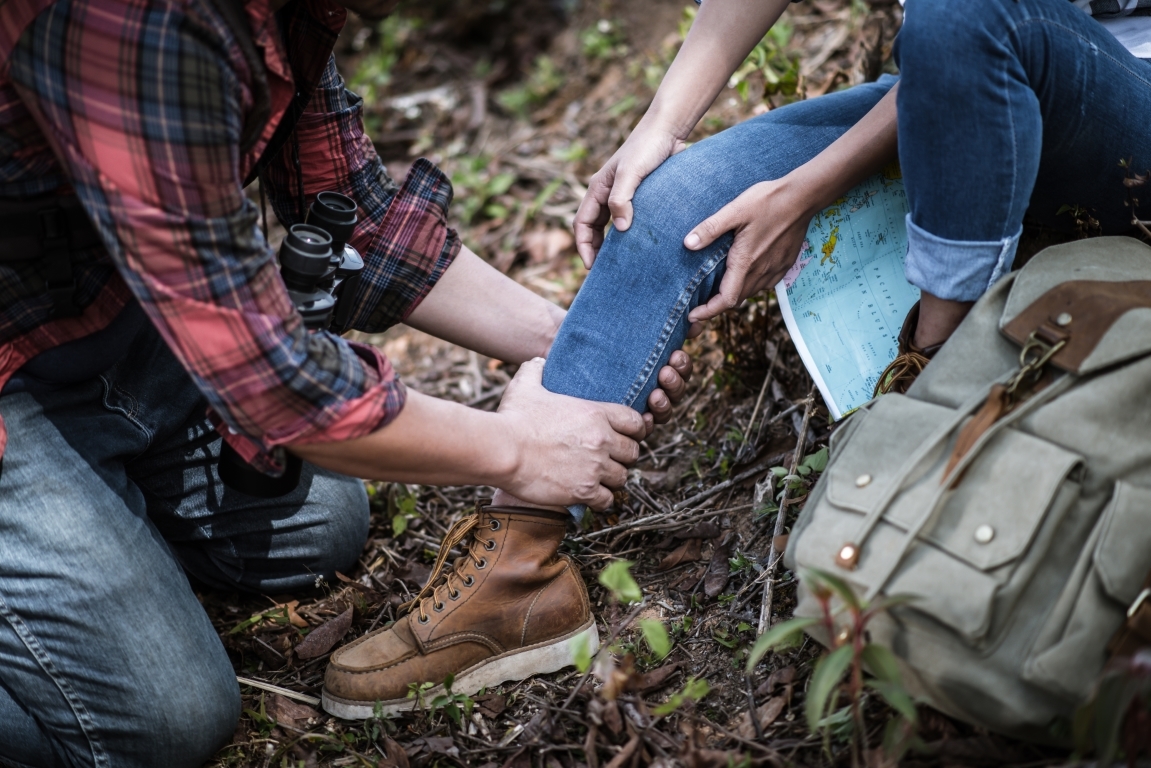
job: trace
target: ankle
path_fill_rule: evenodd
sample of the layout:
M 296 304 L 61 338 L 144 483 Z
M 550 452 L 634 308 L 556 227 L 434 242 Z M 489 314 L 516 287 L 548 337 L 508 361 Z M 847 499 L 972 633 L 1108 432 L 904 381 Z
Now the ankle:
M 926 349 L 940 345 L 949 338 L 969 312 L 974 302 L 965 302 L 941 299 L 923 291 L 921 295 L 920 309 L 913 340 L 916 347 Z

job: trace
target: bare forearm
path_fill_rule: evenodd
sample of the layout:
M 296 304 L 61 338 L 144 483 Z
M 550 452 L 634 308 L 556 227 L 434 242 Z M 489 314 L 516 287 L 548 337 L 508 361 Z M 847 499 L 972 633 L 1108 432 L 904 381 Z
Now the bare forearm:
M 498 426 L 498 415 L 427 396 L 409 389 L 406 404 L 397 417 L 385 427 L 365 437 L 347 441 L 292 446 L 291 450 L 302 458 L 324 468 L 344 474 L 368 479 L 442 485 L 500 485 L 509 477 L 514 459 L 514 446 L 508 445 Z
M 409 326 L 493 358 L 512 363 L 521 363 L 535 357 L 545 357 L 565 314 L 562 308 L 539 296 L 489 265 L 465 247 L 432 290 L 405 321 Z
M 788 181 L 797 185 L 801 192 L 807 199 L 812 213 L 825 207 L 869 176 L 897 159 L 896 85 L 857 123 L 813 159 L 790 174 Z
M 643 121 L 667 126 L 678 138 L 686 138 L 715 99 L 734 71 L 787 7 L 789 0 L 707 0 L 701 7 L 684 43 L 664 78 Z

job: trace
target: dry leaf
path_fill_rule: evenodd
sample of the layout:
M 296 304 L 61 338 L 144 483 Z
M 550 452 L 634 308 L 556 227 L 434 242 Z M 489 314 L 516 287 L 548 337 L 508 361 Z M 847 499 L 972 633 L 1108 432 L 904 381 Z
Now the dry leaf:
M 273 692 L 267 692 L 265 696 L 265 705 L 267 715 L 278 723 L 293 726 L 297 723 L 304 722 L 312 718 L 317 718 L 321 717 L 320 711 L 301 703 L 296 702 Z
M 713 598 L 720 594 L 726 586 L 729 578 L 729 560 L 735 536 L 734 532 L 729 532 L 715 548 L 704 579 L 704 591 L 708 597 Z
M 299 604 L 299 600 L 293 600 L 287 603 L 276 605 L 285 609 L 290 623 L 299 628 L 306 628 L 310 625 L 295 611 Z
M 404 750 L 391 736 L 384 735 L 384 750 L 386 755 L 378 764 L 378 768 L 409 768 L 409 762 L 407 754 Z
M 501 714 L 506 707 L 506 696 L 499 694 L 487 694 L 474 697 L 475 705 L 482 715 L 493 719 Z
M 789 534 L 783 534 L 773 537 L 772 543 L 775 549 L 776 553 L 781 553 L 785 551 L 789 540 Z
M 698 561 L 701 557 L 701 540 L 697 538 L 692 538 L 684 541 L 681 545 L 664 557 L 655 570 L 664 571 L 669 570 L 685 563 Z
M 657 690 L 665 685 L 680 666 L 679 662 L 667 664 L 643 674 L 639 675 L 635 685 L 637 692 L 642 694 L 646 694 Z
M 775 691 L 776 687 L 781 685 L 785 687 L 784 696 L 790 703 L 796 672 L 795 668 L 791 666 L 786 666 L 772 671 L 766 681 L 758 686 L 755 692 L 756 698 L 772 695 Z
M 574 247 L 574 237 L 566 229 L 554 228 L 545 230 L 538 230 L 525 233 L 522 239 L 524 247 L 528 254 L 531 262 L 539 264 L 551 261 L 570 249 Z
M 779 696 L 772 698 L 757 708 L 756 715 L 762 729 L 770 725 L 776 720 L 786 707 L 787 702 L 785 697 Z M 736 733 L 744 738 L 751 739 L 755 738 L 756 732 L 753 724 L 750 719 L 750 712 L 743 712 L 736 728 Z
M 343 637 L 351 627 L 353 616 L 353 608 L 348 608 L 345 612 L 316 628 L 295 646 L 296 657 L 300 659 L 312 659 L 323 655 L 333 648 Z

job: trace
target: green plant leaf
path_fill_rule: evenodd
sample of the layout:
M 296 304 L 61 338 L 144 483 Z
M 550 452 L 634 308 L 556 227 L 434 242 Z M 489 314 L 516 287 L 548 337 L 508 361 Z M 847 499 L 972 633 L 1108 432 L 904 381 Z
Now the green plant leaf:
M 810 731 L 816 731 L 840 683 L 852 660 L 853 648 L 849 645 L 844 645 L 819 660 L 815 668 L 808 687 L 805 709 L 806 717 Z
M 660 660 L 666 657 L 672 648 L 672 642 L 663 623 L 656 619 L 642 619 L 639 623 L 647 644 Z
M 710 693 L 710 686 L 705 679 L 689 678 L 683 689 L 670 697 L 667 702 L 656 707 L 652 711 L 654 715 L 661 716 L 669 714 L 677 709 L 689 700 L 698 702 Z
M 877 680 L 867 680 L 865 685 L 874 690 L 883 698 L 885 702 L 911 723 L 918 721 L 914 701 L 900 683 Z
M 408 518 L 403 514 L 397 514 L 392 518 L 393 536 L 397 537 L 404 533 L 408 526 Z
M 641 602 L 643 598 L 640 588 L 630 573 L 630 569 L 633 563 L 627 560 L 616 560 L 605 567 L 600 573 L 598 578 L 599 582 L 611 592 L 613 598 L 621 603 L 632 604 Z
M 805 456 L 802 465 L 815 472 L 823 472 L 827 465 L 829 457 L 829 452 L 827 446 L 814 453 Z
M 746 670 L 749 674 L 769 650 L 788 645 L 810 626 L 817 624 L 819 620 L 815 618 L 794 618 L 775 625 L 762 634 L 756 641 L 749 653 Z
M 801 578 L 809 580 L 825 587 L 837 595 L 847 605 L 855 611 L 862 611 L 862 605 L 852 589 L 842 578 L 820 569 L 810 568 L 801 573 Z
M 581 634 L 571 640 L 572 648 L 573 662 L 581 674 L 586 673 L 592 664 L 593 658 L 591 651 L 591 646 L 589 637 L 585 634 Z
M 888 683 L 901 684 L 901 675 L 897 660 L 888 648 L 875 644 L 867 644 L 861 654 L 861 659 L 865 667 L 874 677 L 883 682 Z

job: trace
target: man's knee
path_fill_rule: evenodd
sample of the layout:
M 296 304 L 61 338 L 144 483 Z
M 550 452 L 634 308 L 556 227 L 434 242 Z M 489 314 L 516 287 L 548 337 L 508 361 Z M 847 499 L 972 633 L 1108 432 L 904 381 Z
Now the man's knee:
M 370 514 L 368 499 L 363 481 L 342 475 L 317 470 L 308 502 L 318 507 L 322 517 L 316 532 L 319 559 L 317 571 L 318 575 L 331 576 L 336 570 L 345 571 L 355 564 L 367 539 Z
M 101 739 L 103 747 L 114 765 L 143 766 L 159 765 L 191 768 L 203 765 L 233 737 L 242 705 L 235 673 L 223 648 L 190 648 L 186 642 L 173 637 L 173 642 L 165 648 L 134 658 L 155 661 L 162 655 L 164 664 L 144 662 L 137 667 L 135 678 L 124 680 L 110 696 L 122 698 L 118 704 L 104 705 L 101 718 L 111 721 L 110 735 Z

